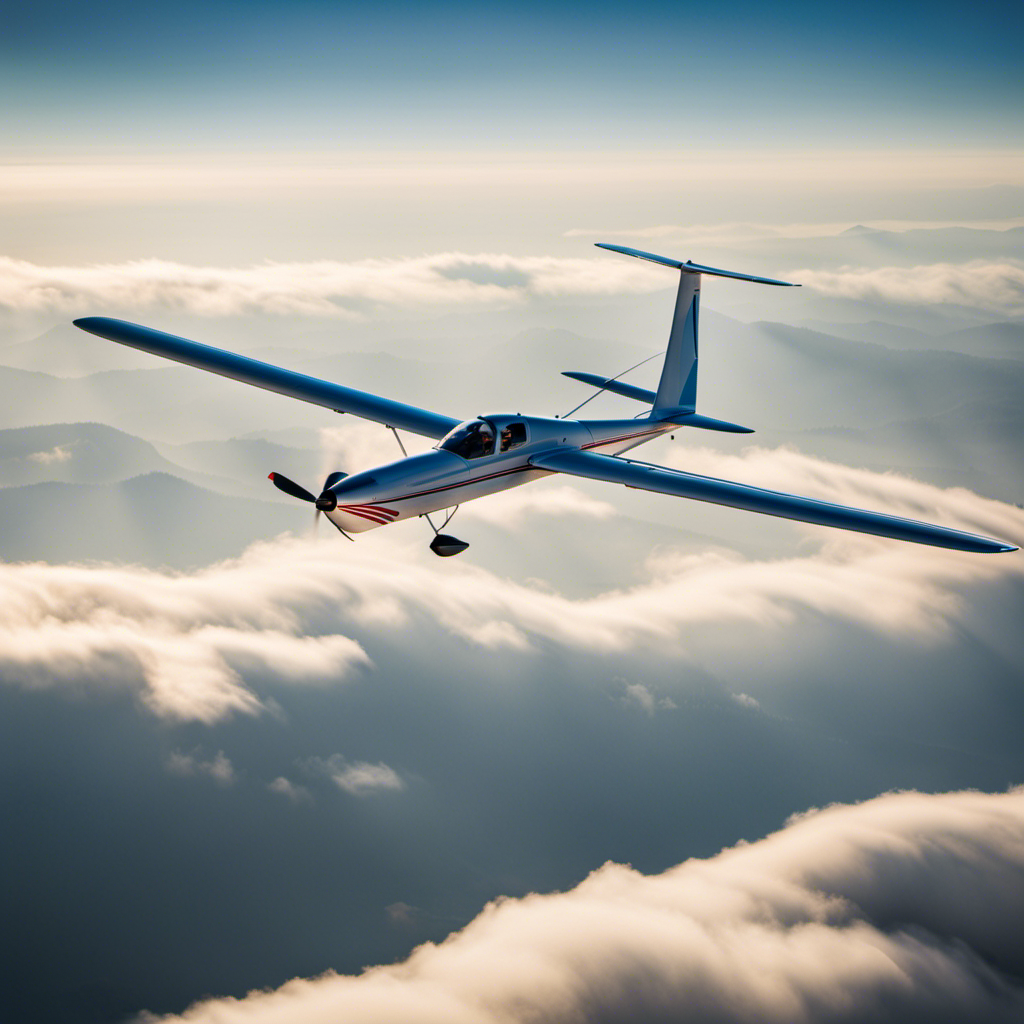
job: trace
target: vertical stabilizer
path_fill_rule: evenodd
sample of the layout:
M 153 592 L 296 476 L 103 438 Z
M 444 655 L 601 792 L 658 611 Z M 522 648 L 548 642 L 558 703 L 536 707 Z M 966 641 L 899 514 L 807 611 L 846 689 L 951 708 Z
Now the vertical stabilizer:
M 701 277 L 707 275 L 783 287 L 795 286 L 788 282 L 686 262 L 627 247 L 603 243 L 595 243 L 598 247 L 680 270 L 680 280 L 671 332 L 662 373 L 652 410 L 653 418 L 664 418 L 671 414 L 685 415 L 694 413 L 696 402 L 698 350 L 697 342 Z
M 698 356 L 697 343 L 701 278 L 699 274 L 681 272 L 673 320 L 663 368 L 652 411 L 654 416 L 663 411 L 679 411 L 694 412 L 696 403 Z

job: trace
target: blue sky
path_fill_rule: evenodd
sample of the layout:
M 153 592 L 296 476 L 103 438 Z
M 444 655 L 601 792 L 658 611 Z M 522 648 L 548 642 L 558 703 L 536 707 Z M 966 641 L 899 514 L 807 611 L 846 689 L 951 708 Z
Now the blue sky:
M 156 257 L 220 263 L 272 259 L 403 255 L 450 250 L 580 254 L 584 243 L 565 233 L 743 221 L 846 224 L 876 220 L 975 220 L 1019 216 L 1017 197 L 993 203 L 942 191 L 1024 184 L 1021 63 L 1015 46 L 1024 26 L 1017 5 L 893 5 L 472 4 L 188 3 L 22 4 L 0 13 L 0 89 L 4 97 L 0 143 L 0 219 L 7 255 L 52 263 Z
M 688 148 L 697 145 L 881 145 L 1001 148 L 1020 144 L 1021 14 L 1018 5 L 891 4 L 819 5 L 557 4 L 553 5 L 257 3 L 148 4 L 26 4 L 5 12 L 2 37 L 8 153 L 91 151 L 127 153 L 152 150 L 280 150 L 439 149 Z

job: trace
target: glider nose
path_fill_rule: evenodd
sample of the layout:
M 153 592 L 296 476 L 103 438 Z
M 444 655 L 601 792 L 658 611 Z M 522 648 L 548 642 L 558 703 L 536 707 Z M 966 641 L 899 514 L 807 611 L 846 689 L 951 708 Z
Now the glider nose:
M 379 488 L 377 479 L 366 471 L 342 478 L 328 481 L 315 503 L 318 510 L 325 512 L 332 512 L 338 509 L 339 505 L 346 507 L 376 500 Z

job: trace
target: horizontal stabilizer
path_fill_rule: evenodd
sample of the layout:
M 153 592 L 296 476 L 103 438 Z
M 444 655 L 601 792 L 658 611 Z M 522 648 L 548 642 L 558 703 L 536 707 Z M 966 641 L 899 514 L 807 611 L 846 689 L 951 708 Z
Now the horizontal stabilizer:
M 539 468 L 679 497 L 684 497 L 789 519 L 940 547 L 980 553 L 1010 552 L 1017 548 L 1002 541 L 897 516 L 849 507 L 809 498 L 580 450 L 562 449 L 537 454 L 530 459 L 531 464 Z
M 749 428 L 733 423 L 694 413 L 689 409 L 684 407 L 673 409 L 660 409 L 652 412 L 652 417 L 660 422 L 674 422 L 680 425 L 723 432 L 742 433 L 754 433 L 753 428 Z M 598 388 L 643 402 L 653 404 L 656 396 L 653 391 L 594 374 L 572 371 L 563 371 L 563 375 Z
M 752 275 L 728 271 L 697 264 L 690 261 L 685 262 L 639 250 L 605 243 L 594 243 L 599 247 L 612 251 L 653 262 L 679 270 L 685 273 L 708 275 L 747 281 L 776 286 L 801 287 L 798 284 Z
M 653 404 L 656 396 L 654 391 L 642 388 L 617 380 L 590 373 L 570 371 L 563 371 L 563 375 L 570 378 L 619 395 L 630 398 L 649 404 Z
M 651 416 L 662 422 L 673 422 L 679 425 L 711 430 L 720 432 L 743 433 L 755 433 L 754 429 L 730 422 L 689 412 L 684 409 L 679 410 L 659 410 Z

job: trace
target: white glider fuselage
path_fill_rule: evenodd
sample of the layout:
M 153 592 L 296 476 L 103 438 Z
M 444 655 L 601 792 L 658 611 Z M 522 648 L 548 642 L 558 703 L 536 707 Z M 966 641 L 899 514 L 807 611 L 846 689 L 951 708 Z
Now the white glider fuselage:
M 592 451 L 615 456 L 678 427 L 671 423 L 654 422 L 646 419 L 577 420 L 501 414 L 481 417 L 459 425 L 430 452 L 406 457 L 344 478 L 328 489 L 336 496 L 337 508 L 324 513 L 346 533 L 355 533 L 448 508 L 551 475 L 551 471 L 531 466 L 530 458 L 560 449 Z

